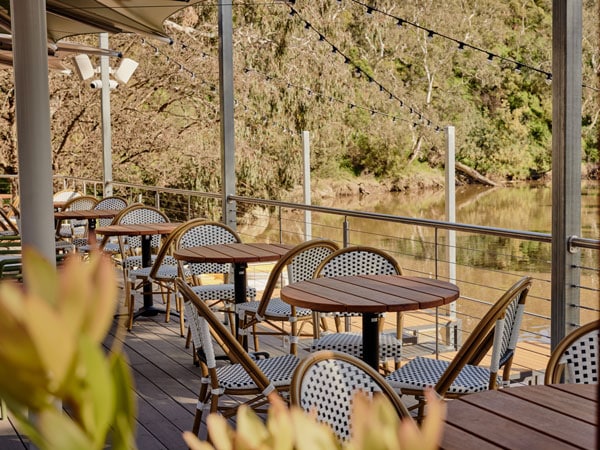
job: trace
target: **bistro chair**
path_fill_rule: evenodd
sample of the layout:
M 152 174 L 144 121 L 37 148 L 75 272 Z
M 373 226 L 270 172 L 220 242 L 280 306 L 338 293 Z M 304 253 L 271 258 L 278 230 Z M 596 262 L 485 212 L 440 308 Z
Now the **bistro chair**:
M 301 243 L 292 249 L 276 263 L 271 271 L 260 301 L 250 301 L 236 306 L 239 319 L 239 330 L 238 335 L 245 339 L 250 328 L 254 339 L 254 349 L 259 352 L 259 344 L 258 335 L 280 335 L 289 337 L 290 346 L 289 351 L 293 354 L 297 354 L 297 347 L 302 325 L 312 320 L 312 310 L 305 308 L 297 308 L 286 303 L 274 295 L 276 287 L 281 284 L 284 272 L 287 271 L 287 282 L 291 284 L 312 278 L 316 269 L 324 259 L 340 248 L 334 241 L 319 239 Z M 257 325 L 269 327 L 271 331 L 262 330 L 258 332 Z M 285 322 L 289 324 L 289 330 L 284 327 Z
M 261 412 L 266 411 L 267 398 L 279 392 L 289 391 L 294 371 L 300 360 L 292 354 L 263 359 L 253 359 L 244 349 L 227 327 L 215 315 L 206 302 L 196 295 L 191 286 L 178 277 L 176 281 L 178 290 L 183 297 L 192 336 L 202 372 L 200 389 L 192 431 L 198 436 L 203 416 L 203 411 L 207 406 L 211 413 L 218 412 L 227 418 L 234 417 L 240 404 L 224 404 L 220 401 L 224 395 L 235 397 L 239 396 L 250 397 L 244 403 Z M 221 364 L 217 368 L 214 345 L 215 341 L 219 345 L 230 363 Z
M 527 296 L 532 284 L 532 277 L 523 277 L 505 292 L 484 316 L 451 361 L 422 357 L 416 357 L 386 377 L 387 382 L 402 395 L 416 396 L 419 420 L 424 416 L 424 390 L 431 387 L 443 398 L 456 398 L 463 395 L 488 390 L 496 389 L 509 383 L 510 370 L 515 351 Z M 491 361 L 488 369 L 479 365 L 491 348 Z M 497 374 L 502 367 L 504 372 L 501 377 Z
M 83 196 L 83 194 L 77 191 L 64 189 L 53 194 L 53 202 L 56 203 L 62 203 L 67 202 L 77 197 Z M 59 207 L 55 209 L 61 209 L 63 208 Z
M 74 238 L 79 237 L 84 237 L 87 233 L 87 220 L 69 219 L 71 220 L 66 220 L 58 221 L 56 227 L 56 235 L 58 239 L 68 240 L 72 244 L 74 244 Z M 92 196 L 78 196 L 68 201 L 61 210 L 64 211 L 80 211 L 93 209 L 98 202 L 96 198 Z
M 387 253 L 377 248 L 357 246 L 343 248 L 329 255 L 319 266 L 316 270 L 314 277 L 334 277 L 358 275 L 401 275 L 401 269 L 395 259 Z M 316 337 L 310 351 L 327 350 L 335 350 L 348 353 L 358 358 L 363 358 L 363 347 L 362 334 L 355 332 L 340 332 L 339 322 L 341 317 L 348 316 L 360 316 L 360 313 L 333 313 L 336 321 L 337 332 Z M 401 359 L 402 335 L 400 313 L 397 317 L 396 334 L 380 333 L 380 352 L 379 359 L 382 364 L 392 359 L 398 368 Z M 383 315 L 381 315 L 381 325 L 383 322 Z M 314 327 L 318 334 L 318 326 Z
M 112 210 L 121 211 L 127 207 L 128 205 L 127 201 L 123 198 L 118 196 L 111 196 L 100 199 L 93 209 L 98 210 Z M 79 252 L 88 253 L 91 249 L 87 242 L 87 239 L 76 238 L 78 239 L 74 239 L 74 244 Z M 119 250 L 119 246 L 116 239 L 113 241 L 108 241 L 104 244 L 103 251 L 110 253 L 117 253 Z M 102 227 L 110 225 L 113 223 L 114 217 L 112 218 L 101 218 L 97 219 L 97 227 Z
M 142 241 L 142 237 L 138 236 L 119 236 L 117 239 L 119 247 L 119 251 L 115 256 L 114 260 L 122 269 L 125 290 L 127 288 L 129 276 L 127 272 L 142 267 L 142 258 L 141 253 Z M 134 224 L 161 223 L 165 223 L 170 221 L 168 217 L 161 211 L 156 208 L 137 203 L 129 206 L 121 211 L 113 220 L 111 224 L 115 225 Z M 158 235 L 151 236 L 150 247 L 154 252 L 151 257 L 153 263 L 156 258 L 156 253 L 162 241 L 162 236 Z M 109 241 L 109 236 L 104 236 L 100 244 L 100 249 L 104 251 Z M 125 302 L 129 301 L 128 296 L 125 296 Z
M 234 311 L 235 293 L 234 284 L 230 282 L 232 268 L 232 264 L 210 263 L 192 263 L 184 261 L 179 261 L 180 275 L 181 277 L 184 269 L 191 272 L 193 285 L 192 290 L 202 300 L 208 302 L 210 307 L 222 307 L 233 328 L 234 326 Z M 194 247 L 242 242 L 239 236 L 232 228 L 219 222 L 211 221 L 202 221 L 194 224 L 180 233 L 175 245 L 176 250 Z M 209 284 L 204 284 L 202 277 L 207 275 L 223 275 L 223 283 Z M 256 289 L 248 287 L 246 293 L 248 299 L 255 300 L 256 296 Z
M 588 384 L 595 384 L 599 382 L 598 372 L 599 358 L 600 320 L 596 320 L 580 327 L 576 329 L 563 338 L 556 347 L 552 353 L 548 362 L 545 374 L 545 384 L 567 383 Z
M 184 314 L 175 284 L 175 280 L 179 273 L 179 268 L 176 260 L 173 256 L 173 252 L 175 248 L 175 244 L 180 234 L 188 229 L 206 221 L 205 219 L 194 219 L 178 226 L 162 243 L 152 266 L 133 269 L 128 271 L 128 283 L 126 283 L 125 296 L 128 301 L 128 331 L 132 328 L 134 316 L 134 303 L 133 292 L 141 290 L 149 283 L 158 287 L 166 307 L 165 322 L 169 322 L 170 316 L 171 298 L 175 299 L 176 309 L 180 316 L 180 334 L 184 337 Z M 187 281 L 191 278 L 191 273 L 187 267 L 183 267 L 181 276 Z
M 409 412 L 396 393 L 379 373 L 363 361 L 346 353 L 327 350 L 323 350 L 311 354 L 300 362 L 294 373 L 291 388 L 291 404 L 299 406 L 307 412 L 316 412 L 317 420 L 328 424 L 340 440 L 348 440 L 352 433 L 352 420 L 351 416 L 354 397 L 357 391 L 361 391 L 371 397 L 375 395 L 383 395 L 388 398 L 400 418 L 411 420 Z

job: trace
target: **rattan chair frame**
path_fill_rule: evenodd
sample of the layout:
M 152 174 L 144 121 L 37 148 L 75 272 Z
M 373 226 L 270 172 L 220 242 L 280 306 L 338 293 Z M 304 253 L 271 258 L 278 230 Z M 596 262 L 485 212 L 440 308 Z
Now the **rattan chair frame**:
M 397 394 L 386 381 L 382 375 L 363 361 L 347 353 L 329 350 L 322 350 L 311 354 L 300 362 L 294 373 L 290 392 L 292 405 L 296 405 L 309 412 L 316 411 L 318 421 L 327 423 L 341 441 L 349 438 L 351 434 L 351 417 L 353 396 L 358 389 L 366 393 L 384 395 L 389 401 L 400 418 L 411 418 L 410 413 Z M 370 388 L 368 392 L 363 389 Z
M 532 285 L 532 277 L 525 276 L 520 279 L 503 294 L 483 317 L 453 358 L 447 365 L 435 385 L 422 388 L 399 388 L 396 381 L 398 373 L 423 358 L 418 357 L 408 362 L 405 366 L 385 378 L 396 390 L 400 389 L 402 395 L 417 397 L 419 410 L 418 417 L 423 418 L 425 404 L 423 391 L 431 386 L 439 396 L 445 398 L 456 398 L 471 392 L 457 393 L 448 392 L 459 375 L 467 366 L 472 367 L 478 366 L 492 348 L 492 357 L 489 369 L 485 372 L 489 374 L 488 379 L 487 389 L 494 390 L 498 388 L 498 371 L 503 368 L 502 379 L 503 384 L 508 384 L 520 326 L 528 293 Z M 512 312 L 513 316 L 508 328 L 504 319 L 513 304 Z M 445 363 L 439 359 L 440 364 Z
M 141 290 L 149 283 L 157 286 L 165 304 L 165 322 L 170 322 L 171 299 L 175 299 L 175 308 L 180 317 L 180 334 L 184 337 L 185 326 L 184 311 L 181 305 L 180 297 L 177 294 L 177 290 L 175 282 L 176 277 L 181 276 L 189 282 L 189 271 L 184 269 L 182 274 L 176 261 L 173 255 L 175 245 L 180 233 L 198 224 L 206 221 L 206 219 L 193 219 L 180 225 L 170 234 L 163 240 L 155 259 L 151 267 L 130 270 L 128 274 L 128 281 L 125 295 L 128 296 L 128 320 L 127 329 L 131 330 L 134 318 L 134 303 L 133 292 Z
M 260 351 L 258 335 L 275 335 L 288 336 L 290 345 L 289 352 L 296 355 L 298 342 L 304 324 L 313 320 L 312 311 L 285 304 L 279 298 L 273 296 L 276 288 L 281 284 L 283 273 L 287 270 L 287 279 L 290 284 L 306 280 L 312 278 L 316 269 L 326 257 L 339 249 L 338 244 L 333 241 L 324 239 L 316 239 L 298 244 L 286 253 L 272 268 L 260 301 L 250 301 L 238 306 L 239 328 L 238 335 L 244 340 L 251 328 L 255 351 Z M 256 329 L 258 324 L 269 327 L 272 331 Z M 276 308 L 269 307 L 276 302 L 279 307 Z M 299 310 L 304 314 L 298 315 Z M 286 322 L 290 327 L 285 327 Z
M 208 305 L 197 296 L 190 285 L 178 277 L 175 283 L 185 302 L 185 306 L 193 309 L 188 311 L 188 317 L 196 347 L 201 355 L 200 362 L 202 377 L 192 431 L 197 435 L 200 430 L 204 406 L 209 404 L 211 413 L 218 412 L 227 418 L 235 416 L 240 403 L 234 405 L 221 403 L 220 399 L 225 395 L 238 396 L 251 396 L 244 403 L 259 411 L 264 411 L 269 398 L 284 392 L 289 392 L 294 371 L 300 360 L 294 355 L 286 355 L 260 360 L 253 360 L 230 331 L 214 313 Z M 220 346 L 231 364 L 217 367 L 213 345 L 214 341 Z M 239 386 L 231 383 L 224 387 L 221 377 L 234 377 L 240 381 Z M 271 380 L 268 374 L 274 374 L 276 379 Z M 240 371 L 245 375 L 240 379 Z
M 565 382 L 573 382 L 573 380 L 563 378 L 565 368 L 567 364 L 563 361 L 563 357 L 567 351 L 571 350 L 576 344 L 580 343 L 585 339 L 593 339 L 595 335 L 595 347 L 588 356 L 589 360 L 587 362 L 589 366 L 585 370 L 582 383 L 589 384 L 598 382 L 599 349 L 600 331 L 600 319 L 586 324 L 574 330 L 563 338 L 552 352 L 548 361 L 545 374 L 545 384 L 555 384 Z M 595 369 L 595 379 L 586 379 L 593 375 L 594 367 Z M 588 352 L 591 349 L 587 348 Z
M 180 277 L 186 269 L 191 273 L 194 286 L 193 290 L 202 299 L 209 302 L 209 306 L 213 307 L 219 305 L 223 308 L 234 331 L 235 323 L 235 293 L 234 284 L 230 282 L 233 266 L 229 263 L 192 263 L 180 260 L 178 263 L 180 268 Z M 238 233 L 230 227 L 220 222 L 207 220 L 181 231 L 175 245 L 177 250 L 193 247 L 234 243 L 240 243 L 241 239 Z M 223 284 L 203 284 L 202 276 L 210 274 L 223 274 Z M 255 300 L 256 292 L 255 288 L 247 288 L 247 296 L 251 301 Z

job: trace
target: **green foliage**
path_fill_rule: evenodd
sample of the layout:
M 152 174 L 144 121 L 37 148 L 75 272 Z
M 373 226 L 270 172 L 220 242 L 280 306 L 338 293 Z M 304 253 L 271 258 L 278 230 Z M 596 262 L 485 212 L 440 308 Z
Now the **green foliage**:
M 53 450 L 103 449 L 110 435 L 113 449 L 134 449 L 134 433 L 136 408 L 131 388 L 132 378 L 124 357 L 117 348 L 107 356 L 102 343 L 112 322 L 116 304 L 117 287 L 113 268 L 109 259 L 98 254 L 92 255 L 88 263 L 76 257 L 68 258 L 58 272 L 42 257 L 30 249 L 23 249 L 23 270 L 27 280 L 26 291 L 12 282 L 0 282 L 0 333 L 3 344 L 0 348 L 0 395 L 37 448 Z
M 369 15 L 359 3 L 299 0 L 293 6 L 298 13 L 292 17 L 286 3 L 234 4 L 234 71 L 236 171 L 244 194 L 281 196 L 301 179 L 300 134 L 304 129 L 311 133 L 311 168 L 314 176 L 324 178 L 370 173 L 385 181 L 401 179 L 417 162 L 428 163 L 428 169 L 441 170 L 445 148 L 444 127 L 455 125 L 458 160 L 490 178 L 499 180 L 535 178 L 551 170 L 552 89 L 542 73 L 524 68 L 517 74 L 514 65 L 496 58 L 488 63 L 486 55 L 472 49 L 457 50 L 457 43 L 438 36 L 429 39 L 424 31 L 406 24 L 399 28 L 394 18 L 375 12 Z M 170 19 L 168 31 L 175 41 L 173 46 L 144 42 L 138 36 L 118 35 L 110 37 L 110 46 L 141 63 L 129 83 L 111 94 L 114 179 L 129 182 L 150 182 L 163 186 L 194 185 L 209 190 L 219 190 L 221 173 L 212 166 L 220 157 L 218 7 L 201 4 L 185 9 Z M 379 0 L 372 5 L 390 14 L 543 72 L 551 72 L 551 0 L 493 2 L 449 0 L 441 7 L 438 1 L 399 2 L 395 0 Z M 50 72 L 54 172 L 96 179 L 102 173 L 100 95 L 75 79 Z M 0 121 L 0 165 L 7 173 L 16 173 L 15 106 L 11 73 L 0 74 L 0 89 L 5 99 Z M 584 1 L 583 28 L 583 83 L 592 86 L 597 78 L 600 49 L 597 44 L 599 26 L 598 1 Z M 597 165 L 600 129 L 597 95 L 593 90 L 583 88 L 582 149 L 584 162 Z M 97 38 L 83 36 L 72 39 L 95 45 Z

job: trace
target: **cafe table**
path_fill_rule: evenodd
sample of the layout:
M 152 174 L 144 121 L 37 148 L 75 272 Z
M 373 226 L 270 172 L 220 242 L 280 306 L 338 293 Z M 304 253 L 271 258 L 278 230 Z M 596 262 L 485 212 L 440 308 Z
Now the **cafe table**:
M 246 302 L 246 294 L 247 280 L 246 271 L 249 263 L 269 262 L 273 262 L 278 260 L 294 247 L 293 245 L 276 243 L 229 243 L 185 248 L 177 250 L 173 253 L 176 259 L 185 261 L 191 263 L 228 263 L 233 264 L 234 270 L 234 285 L 235 303 L 237 304 Z
M 130 224 L 116 224 L 98 228 L 96 232 L 105 236 L 142 236 L 141 244 L 142 267 L 150 267 L 152 263 L 151 254 L 151 244 L 152 236 L 157 235 L 167 235 L 174 231 L 181 224 L 173 222 L 162 222 L 160 223 Z M 134 315 L 134 319 L 140 316 L 154 316 L 160 313 L 165 313 L 164 309 L 154 306 L 153 301 L 152 287 L 149 283 L 145 283 L 143 287 L 143 305 Z
M 317 312 L 362 313 L 363 360 L 377 370 L 379 362 L 379 327 L 378 318 L 380 313 L 404 312 L 431 308 L 449 304 L 459 298 L 459 288 L 455 285 L 445 281 L 421 277 L 394 275 L 359 275 L 361 276 L 325 277 L 312 279 L 284 286 L 280 293 L 281 299 L 291 305 L 310 309 Z
M 467 395 L 447 402 L 447 409 L 441 444 L 441 449 L 496 449 L 500 448 L 532 450 L 577 449 L 598 449 L 598 385 L 582 384 L 556 384 L 513 387 Z
M 88 220 L 88 243 L 91 247 L 96 245 L 96 223 L 97 219 L 106 218 L 113 218 L 121 211 L 115 210 L 99 210 L 94 209 L 90 210 L 79 210 L 59 211 L 54 213 L 54 217 L 57 222 L 64 220 Z

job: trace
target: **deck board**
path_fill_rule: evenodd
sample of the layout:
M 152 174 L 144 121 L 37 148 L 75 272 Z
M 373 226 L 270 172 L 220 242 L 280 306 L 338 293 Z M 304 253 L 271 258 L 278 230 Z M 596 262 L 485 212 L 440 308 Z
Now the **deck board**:
M 191 348 L 185 349 L 185 338 L 179 335 L 179 319 L 173 316 L 168 324 L 164 322 L 164 314 L 153 317 L 138 318 L 130 332 L 124 331 L 124 325 L 115 321 L 105 342 L 105 346 L 108 350 L 115 342 L 122 346 L 129 362 L 134 380 L 138 413 L 137 418 L 136 441 L 138 448 L 146 450 L 187 449 L 181 434 L 186 430 L 190 430 L 192 426 L 200 380 L 200 369 L 193 364 Z M 515 366 L 523 370 L 537 370 L 545 366 L 549 351 L 546 345 L 533 343 L 519 344 Z M 9 417 L 0 421 L 0 448 L 10 450 L 28 448 L 15 430 Z M 265 351 L 272 355 L 282 354 L 285 350 L 283 339 L 279 336 L 261 336 L 261 351 Z M 417 345 L 405 346 L 405 355 L 409 357 L 421 353 L 431 353 L 433 347 L 428 343 L 424 343 L 421 347 Z M 305 356 L 310 348 L 311 338 L 302 338 L 299 347 L 299 357 Z M 405 314 L 405 325 L 419 326 L 421 322 Z M 449 357 L 452 353 L 440 355 L 445 358 Z M 141 306 L 141 297 L 135 301 Z

